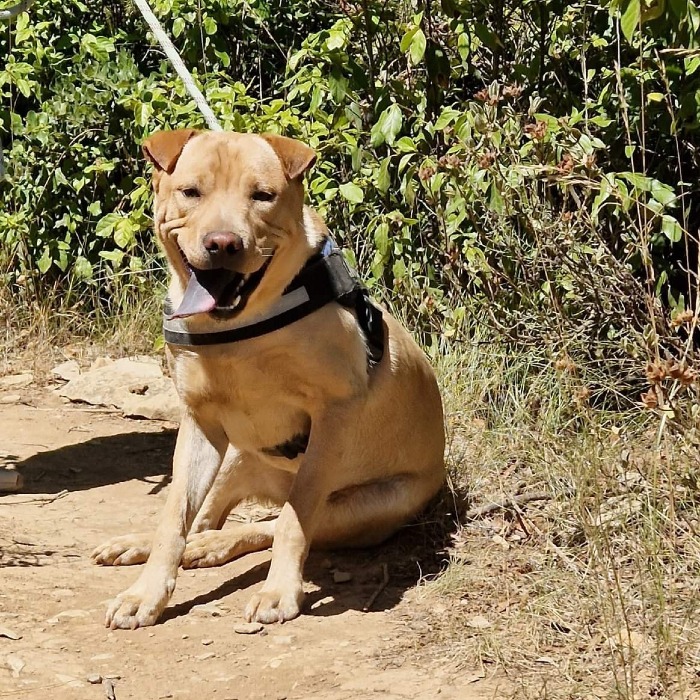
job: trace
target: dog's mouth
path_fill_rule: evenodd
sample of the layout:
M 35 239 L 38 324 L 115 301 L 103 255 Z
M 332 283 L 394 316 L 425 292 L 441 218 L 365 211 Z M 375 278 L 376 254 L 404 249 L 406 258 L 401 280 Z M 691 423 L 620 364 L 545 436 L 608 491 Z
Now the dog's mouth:
M 198 314 L 209 313 L 222 318 L 230 318 L 240 313 L 245 307 L 250 297 L 260 284 L 272 257 L 267 258 L 261 267 L 255 272 L 246 274 L 223 268 L 202 270 L 191 266 L 184 253 L 180 250 L 186 269 L 190 275 L 181 303 L 175 311 L 170 315 L 170 319 L 184 318 Z

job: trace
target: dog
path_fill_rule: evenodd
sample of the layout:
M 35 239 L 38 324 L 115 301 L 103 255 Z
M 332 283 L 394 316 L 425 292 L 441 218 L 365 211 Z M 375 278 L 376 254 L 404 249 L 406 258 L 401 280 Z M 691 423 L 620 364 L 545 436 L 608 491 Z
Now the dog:
M 155 536 L 131 535 L 114 538 L 92 552 L 95 562 L 104 565 L 146 563 L 137 581 L 107 606 L 106 626 L 130 629 L 156 624 L 174 590 L 178 568 L 218 566 L 247 553 L 273 547 L 266 581 L 245 608 L 245 619 L 262 623 L 284 622 L 298 616 L 303 602 L 303 568 L 310 547 L 367 547 L 384 541 L 424 508 L 445 482 L 443 408 L 435 376 L 427 358 L 401 324 L 372 300 L 334 247 L 322 218 L 304 204 L 303 177 L 316 161 L 315 151 L 297 140 L 271 134 L 246 134 L 185 129 L 155 133 L 143 143 L 143 152 L 153 166 L 154 227 L 171 272 L 164 329 L 168 361 L 183 408 L 174 456 L 172 483 Z M 222 529 L 230 510 L 246 498 L 281 505 L 277 519 Z

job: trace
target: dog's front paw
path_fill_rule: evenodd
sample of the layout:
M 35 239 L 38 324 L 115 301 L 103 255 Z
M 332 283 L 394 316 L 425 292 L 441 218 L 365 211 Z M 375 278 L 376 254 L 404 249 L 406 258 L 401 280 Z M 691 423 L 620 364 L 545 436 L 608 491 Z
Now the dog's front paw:
M 105 626 L 111 629 L 135 629 L 142 627 L 154 625 L 165 608 L 176 583 L 172 581 L 160 586 L 145 585 L 138 582 L 122 593 L 109 603 L 105 620 Z
M 272 587 L 266 590 L 265 585 L 259 594 L 253 595 L 245 610 L 245 617 L 248 622 L 256 621 L 265 624 L 288 621 L 299 615 L 304 595 L 301 584 L 285 588 L 279 587 Z
M 140 564 L 146 562 L 150 554 L 152 535 L 144 534 L 132 534 L 113 538 L 94 549 L 91 556 L 96 564 L 118 566 Z

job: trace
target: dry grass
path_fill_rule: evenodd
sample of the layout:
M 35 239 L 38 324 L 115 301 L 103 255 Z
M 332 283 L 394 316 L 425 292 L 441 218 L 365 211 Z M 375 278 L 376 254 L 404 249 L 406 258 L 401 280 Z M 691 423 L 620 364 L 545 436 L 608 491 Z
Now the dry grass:
M 15 371 L 33 371 L 38 382 L 42 380 L 54 365 L 67 359 L 76 359 L 87 362 L 101 355 L 122 356 L 151 353 L 161 340 L 161 325 L 162 302 L 165 292 L 163 284 L 151 276 L 148 280 L 148 288 L 137 288 L 125 282 L 111 292 L 108 303 L 101 301 L 97 291 L 91 298 L 72 298 L 70 294 L 53 291 L 34 296 L 27 291 L 11 294 L 9 288 L 0 289 L 0 376 Z
M 463 520 L 453 539 L 448 570 L 417 592 L 435 611 L 431 634 L 423 639 L 423 653 L 449 659 L 472 672 L 505 674 L 513 684 L 512 698 L 699 698 L 700 679 L 699 530 L 700 499 L 697 488 L 697 450 L 686 437 L 665 431 L 657 442 L 657 418 L 639 409 L 615 415 L 592 411 L 581 398 L 579 384 L 538 357 L 512 357 L 476 346 L 443 363 L 442 373 L 448 410 L 451 478 L 456 492 L 465 496 L 469 507 L 490 502 L 508 503 L 513 496 L 546 491 L 552 498 L 493 510 L 478 518 Z

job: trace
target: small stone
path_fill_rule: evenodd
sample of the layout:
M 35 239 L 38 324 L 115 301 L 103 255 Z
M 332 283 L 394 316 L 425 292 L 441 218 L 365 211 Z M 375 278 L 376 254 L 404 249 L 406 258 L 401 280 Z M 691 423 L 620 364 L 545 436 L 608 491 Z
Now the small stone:
M 8 405 L 18 403 L 21 401 L 21 395 L 17 394 L 7 394 L 0 397 L 0 404 L 4 405 Z
M 233 629 L 235 633 L 240 634 L 255 634 L 263 630 L 263 625 L 259 623 L 253 622 L 248 623 L 240 623 L 235 625 Z
M 183 634 L 182 637 L 183 640 L 185 640 L 189 638 L 189 635 L 187 634 Z
M 86 677 L 89 684 L 101 684 L 103 679 L 101 675 L 99 674 L 91 674 Z
M 485 629 L 490 627 L 493 625 L 486 617 L 476 615 L 467 622 L 467 626 L 477 629 Z
M 214 652 L 211 652 L 195 656 L 195 659 L 199 661 L 204 661 L 216 657 L 216 655 Z
M 214 643 L 213 642 L 213 641 L 214 640 L 206 638 L 208 639 L 202 639 L 201 642 L 203 645 L 208 646 Z
M 338 570 L 333 571 L 333 578 L 334 582 L 338 584 L 350 582 L 353 578 L 351 573 Z

